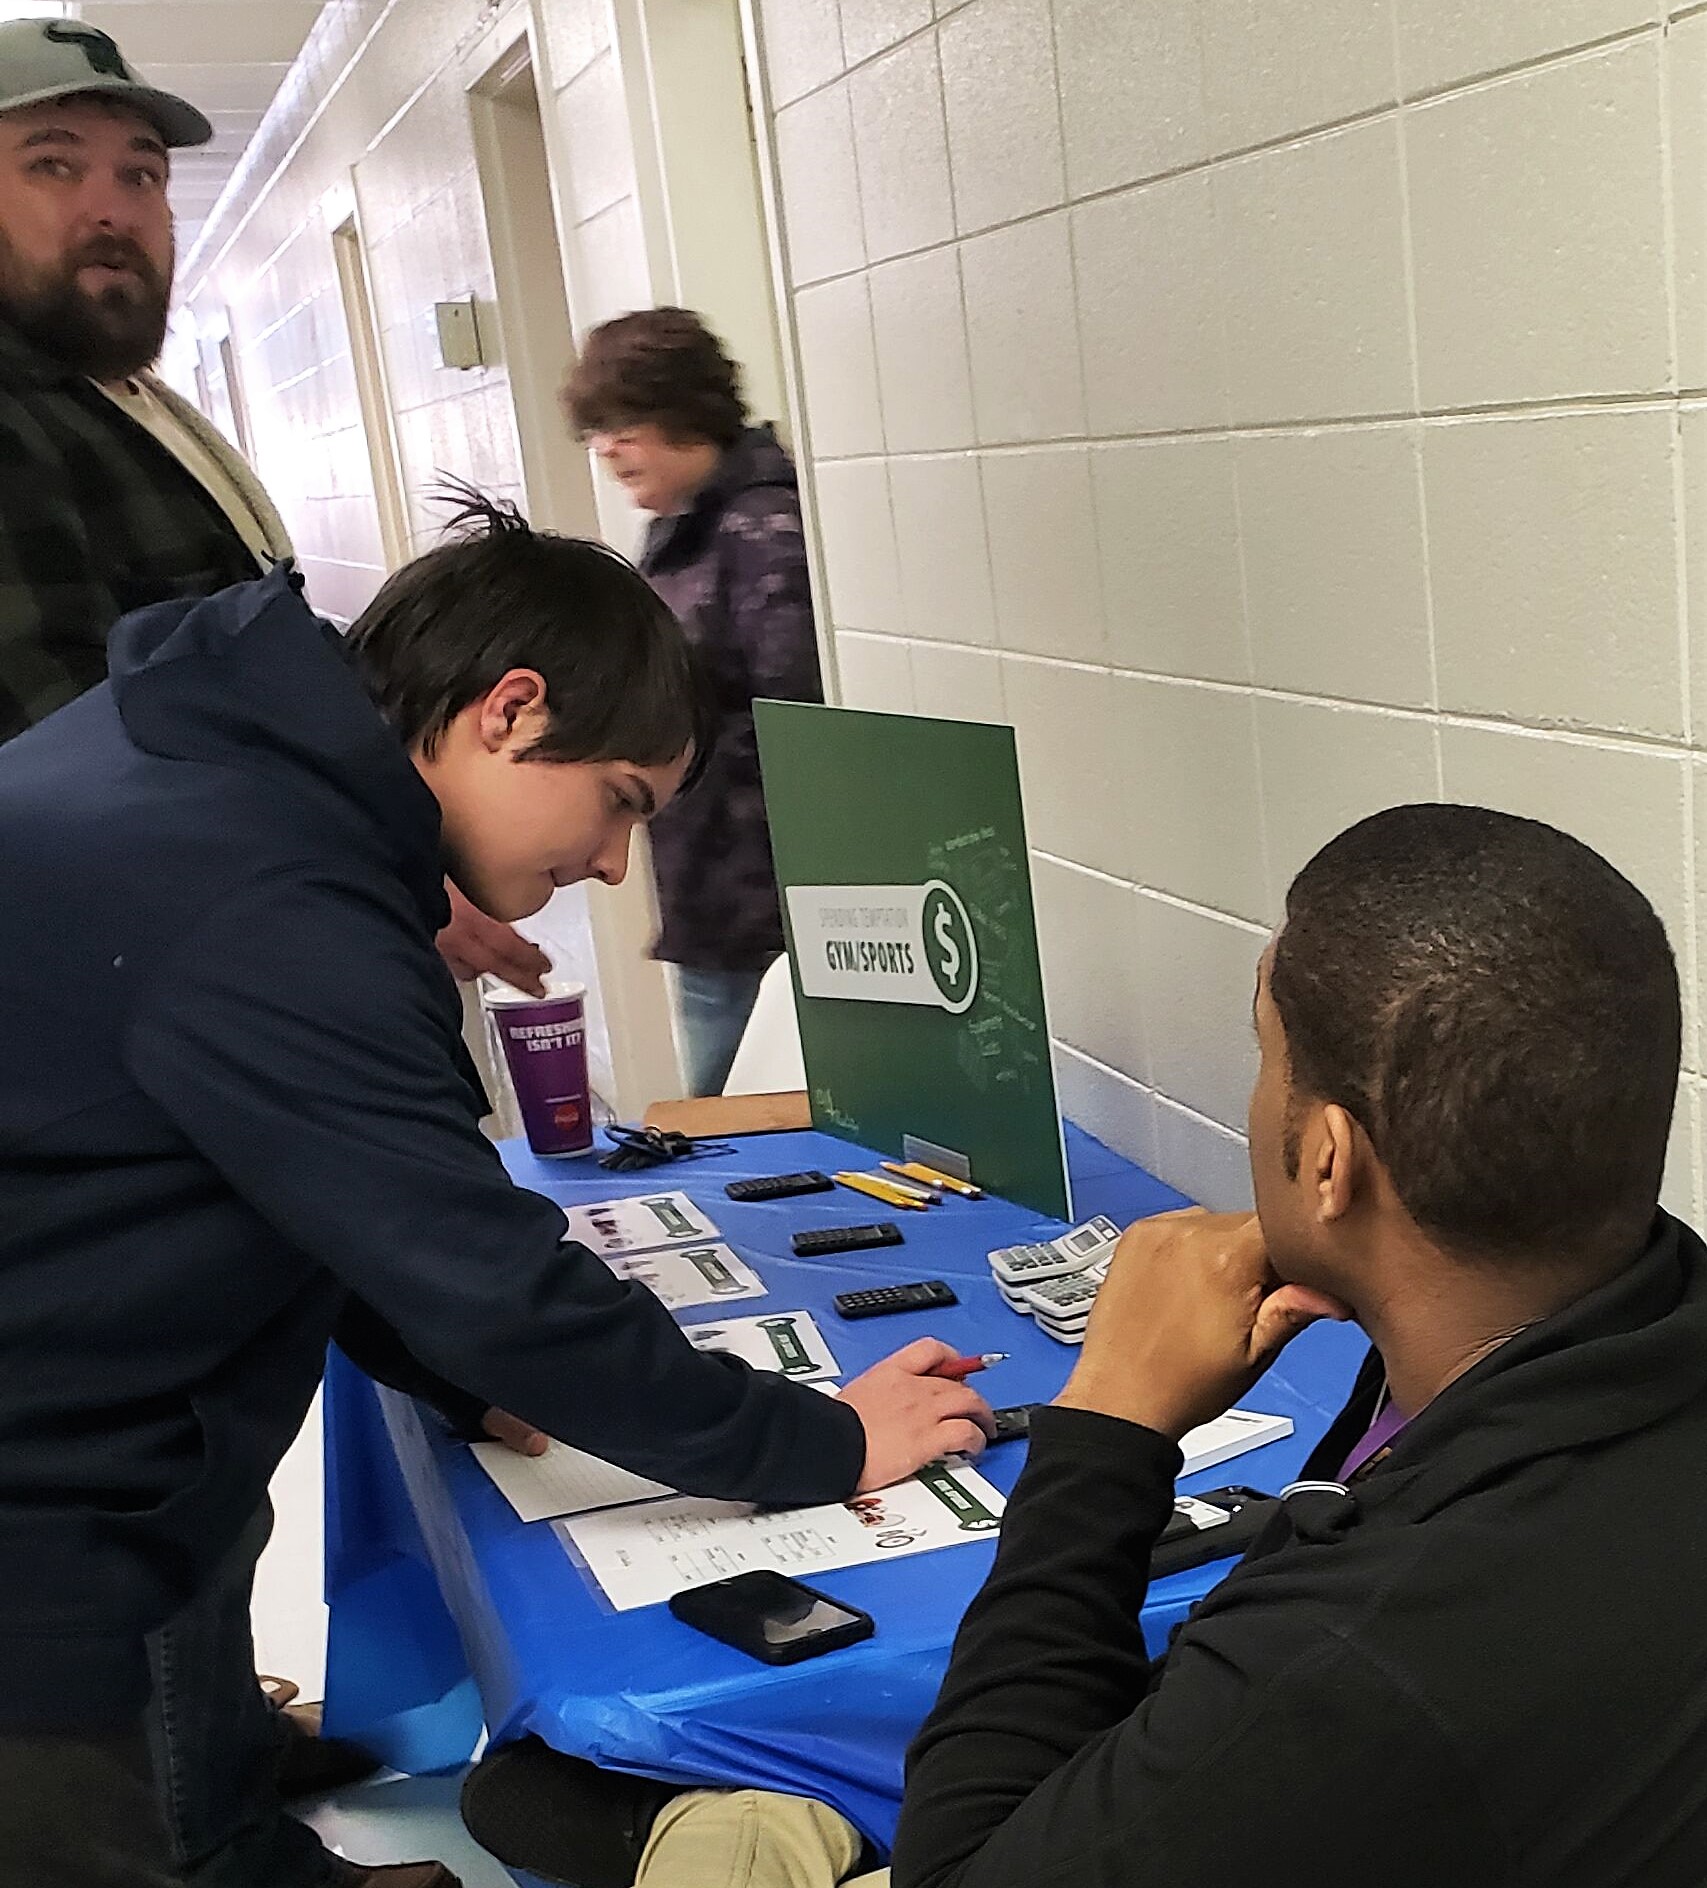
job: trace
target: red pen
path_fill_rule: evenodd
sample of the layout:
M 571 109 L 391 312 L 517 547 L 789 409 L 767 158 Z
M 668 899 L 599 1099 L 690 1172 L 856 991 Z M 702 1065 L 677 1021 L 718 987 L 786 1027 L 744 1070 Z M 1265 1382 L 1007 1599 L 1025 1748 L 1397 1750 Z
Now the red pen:
M 1010 1354 L 993 1352 L 972 1356 L 964 1356 L 952 1359 L 936 1367 L 930 1374 L 957 1380 L 963 1380 L 973 1374 L 1007 1360 Z

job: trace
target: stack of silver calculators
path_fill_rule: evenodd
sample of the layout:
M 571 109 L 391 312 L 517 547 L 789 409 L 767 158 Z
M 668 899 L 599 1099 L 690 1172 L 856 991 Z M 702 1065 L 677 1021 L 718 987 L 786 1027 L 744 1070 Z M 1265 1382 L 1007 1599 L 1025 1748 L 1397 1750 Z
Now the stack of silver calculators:
M 987 1256 L 1001 1295 L 1011 1308 L 1031 1318 L 1052 1337 L 1066 1344 L 1082 1344 L 1092 1306 L 1122 1231 L 1107 1217 L 1098 1217 L 1047 1243 L 1017 1245 L 991 1251 Z

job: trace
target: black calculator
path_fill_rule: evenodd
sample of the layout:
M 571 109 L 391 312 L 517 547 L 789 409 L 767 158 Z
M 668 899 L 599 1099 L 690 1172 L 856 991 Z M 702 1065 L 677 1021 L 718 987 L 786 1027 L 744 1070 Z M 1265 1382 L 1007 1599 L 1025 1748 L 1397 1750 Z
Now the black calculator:
M 894 1222 L 882 1222 L 860 1226 L 810 1229 L 793 1234 L 790 1242 L 797 1257 L 818 1257 L 903 1243 L 903 1236 Z
M 731 1182 L 723 1190 L 732 1201 L 753 1203 L 774 1201 L 833 1190 L 834 1183 L 828 1175 L 818 1171 L 807 1171 L 799 1173 L 759 1177 Z
M 943 1280 L 929 1280 L 897 1285 L 864 1289 L 836 1294 L 833 1303 L 839 1315 L 847 1319 L 862 1319 L 898 1313 L 947 1307 L 959 1303 L 954 1291 Z

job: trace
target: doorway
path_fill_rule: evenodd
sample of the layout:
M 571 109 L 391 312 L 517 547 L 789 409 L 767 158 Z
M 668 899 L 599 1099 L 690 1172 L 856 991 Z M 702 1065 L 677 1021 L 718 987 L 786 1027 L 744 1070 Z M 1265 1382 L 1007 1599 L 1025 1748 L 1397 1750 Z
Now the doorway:
M 493 57 L 468 91 L 495 291 L 494 306 L 478 311 L 491 328 L 507 372 L 528 513 L 534 525 L 573 535 L 600 537 L 589 455 L 570 435 L 557 398 L 572 362 L 574 344 L 567 283 L 532 45 L 524 28 Z M 618 1117 L 636 1120 L 650 1101 L 680 1093 L 680 1075 L 662 969 L 648 958 L 657 916 L 643 838 L 637 837 L 628 881 L 616 890 L 575 886 L 560 890 L 541 914 L 519 926 L 551 956 L 559 975 L 584 984 L 588 992 L 588 1052 L 594 1087 Z
M 597 535 L 593 485 L 586 453 L 572 440 L 560 415 L 558 393 L 573 359 L 573 333 L 552 194 L 550 163 L 530 47 L 525 35 L 497 62 L 471 94 L 478 168 L 496 284 L 494 318 L 511 389 L 530 517 L 535 524 L 574 535 Z
M 364 245 L 357 217 L 353 213 L 332 231 L 333 250 L 370 468 L 383 556 L 387 571 L 395 570 L 409 557 L 410 548 L 409 528 L 390 402 L 385 387 L 383 362 Z

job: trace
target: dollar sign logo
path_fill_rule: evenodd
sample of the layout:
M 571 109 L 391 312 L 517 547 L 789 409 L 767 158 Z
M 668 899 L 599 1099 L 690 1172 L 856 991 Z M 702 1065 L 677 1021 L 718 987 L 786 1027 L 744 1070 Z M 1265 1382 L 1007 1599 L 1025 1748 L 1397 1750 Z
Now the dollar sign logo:
M 942 954 L 940 964 L 942 981 L 951 988 L 958 984 L 962 955 L 953 934 L 954 920 L 952 910 L 946 903 L 937 909 L 934 922 L 935 938 Z
M 939 879 L 926 887 L 921 919 L 921 938 L 926 964 L 944 1008 L 955 1014 L 963 1013 L 975 1000 L 979 974 L 978 945 L 964 901 L 949 885 Z

